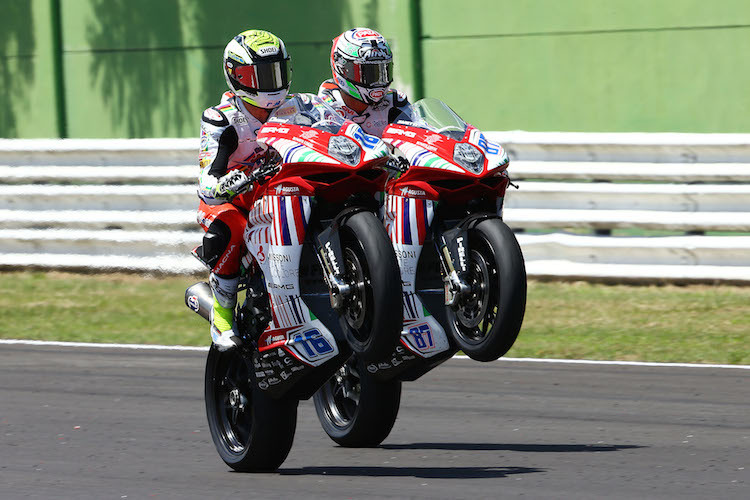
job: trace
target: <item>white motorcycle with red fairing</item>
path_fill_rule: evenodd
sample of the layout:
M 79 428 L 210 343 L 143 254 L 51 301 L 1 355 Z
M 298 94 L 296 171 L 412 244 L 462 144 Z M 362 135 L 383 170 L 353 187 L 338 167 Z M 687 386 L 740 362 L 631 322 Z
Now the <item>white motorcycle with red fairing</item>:
M 298 401 L 309 397 L 354 354 L 373 362 L 388 356 L 398 341 L 402 315 L 401 294 L 398 265 L 390 239 L 376 214 L 388 174 L 388 147 L 378 138 L 364 134 L 357 124 L 345 120 L 315 95 L 297 94 L 274 111 L 258 133 L 257 140 L 276 151 L 281 164 L 264 167 L 248 176 L 259 183 L 253 190 L 253 204 L 245 237 L 248 253 L 243 260 L 243 280 L 247 297 L 235 314 L 242 346 L 222 353 L 212 346 L 208 356 L 205 380 L 205 397 L 210 432 L 222 460 L 237 471 L 274 470 L 285 460 L 293 442 Z M 207 284 L 199 283 L 186 290 L 186 304 L 207 319 L 213 301 Z
M 513 233 L 502 220 L 502 207 L 506 189 L 510 182 L 507 172 L 508 158 L 502 147 L 488 140 L 481 131 L 468 124 L 446 105 L 435 99 L 423 99 L 414 104 L 414 121 L 390 124 L 385 131 L 382 139 L 393 147 L 403 166 L 403 174 L 388 181 L 384 221 L 399 262 L 403 292 L 404 317 L 399 344 L 388 357 L 372 362 L 355 355 L 315 395 L 316 409 L 323 428 L 332 439 L 343 446 L 376 446 L 387 437 L 396 419 L 400 402 L 401 382 L 415 380 L 461 350 L 476 361 L 492 361 L 505 354 L 517 338 L 523 319 L 526 300 L 526 277 L 523 256 Z

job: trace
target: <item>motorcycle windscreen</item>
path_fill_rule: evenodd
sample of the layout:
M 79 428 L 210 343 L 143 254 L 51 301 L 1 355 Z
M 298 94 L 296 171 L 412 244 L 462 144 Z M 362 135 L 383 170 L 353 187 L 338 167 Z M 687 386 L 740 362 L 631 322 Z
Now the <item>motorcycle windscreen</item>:
M 454 140 L 462 140 L 467 128 L 467 123 L 447 105 L 438 99 L 432 98 L 425 98 L 415 102 L 412 108 L 414 125 L 434 130 Z
M 345 121 L 343 117 L 336 112 L 331 106 L 314 94 L 296 94 L 291 97 L 281 106 L 272 112 L 267 121 L 269 123 L 285 123 L 302 126 L 310 127 L 333 134 L 337 134 Z

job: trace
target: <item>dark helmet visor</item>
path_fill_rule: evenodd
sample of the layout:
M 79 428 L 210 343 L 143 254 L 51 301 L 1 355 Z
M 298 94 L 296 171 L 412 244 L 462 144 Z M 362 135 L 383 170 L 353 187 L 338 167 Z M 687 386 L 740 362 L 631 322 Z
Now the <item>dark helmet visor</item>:
M 341 59 L 337 64 L 344 77 L 348 80 L 366 87 L 377 87 L 390 85 L 393 80 L 393 65 L 392 61 L 372 62 L 361 64 L 345 59 Z
M 250 65 L 242 65 L 234 68 L 234 77 L 242 86 L 252 90 L 271 92 L 289 88 L 289 69 L 288 59 L 272 62 L 261 62 Z

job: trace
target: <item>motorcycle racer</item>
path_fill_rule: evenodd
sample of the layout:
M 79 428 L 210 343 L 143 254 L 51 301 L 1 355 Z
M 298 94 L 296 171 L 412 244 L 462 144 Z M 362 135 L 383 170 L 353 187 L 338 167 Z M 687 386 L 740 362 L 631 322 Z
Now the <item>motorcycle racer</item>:
M 345 118 L 359 124 L 366 133 L 380 137 L 387 125 L 400 119 L 411 120 L 411 107 L 405 94 L 389 87 L 393 80 L 393 53 L 385 38 L 378 32 L 368 28 L 361 28 L 347 30 L 333 40 L 330 60 L 333 78 L 323 82 L 319 89 L 319 96 L 331 105 Z
M 256 141 L 256 134 L 273 110 L 282 104 L 287 96 L 290 83 L 290 58 L 282 40 L 269 32 L 261 30 L 247 30 L 237 35 L 227 44 L 223 56 L 223 71 L 229 90 L 223 94 L 219 105 L 207 108 L 202 114 L 199 162 L 201 168 L 198 193 L 200 200 L 197 217 L 199 225 L 206 231 L 198 257 L 211 267 L 209 282 L 214 298 L 210 319 L 210 332 L 213 341 L 221 351 L 237 345 L 233 315 L 236 303 L 241 258 L 245 252 L 243 234 L 248 222 L 248 213 L 252 207 L 249 191 L 253 189 L 246 173 L 274 161 L 267 148 Z

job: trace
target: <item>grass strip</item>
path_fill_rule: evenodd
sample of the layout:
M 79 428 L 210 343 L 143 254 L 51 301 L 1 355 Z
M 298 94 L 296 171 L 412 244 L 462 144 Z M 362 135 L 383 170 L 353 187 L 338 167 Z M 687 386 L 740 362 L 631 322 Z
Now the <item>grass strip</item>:
M 518 357 L 736 364 L 750 364 L 750 288 L 725 286 L 614 286 L 586 283 L 551 283 L 530 281 L 524 328 L 507 357 Z M 184 306 L 184 289 L 198 279 L 190 277 L 148 277 L 124 274 L 89 275 L 54 272 L 0 272 L 0 285 L 5 292 L 0 297 L 3 316 L 0 322 L 0 338 L 96 342 L 196 345 L 209 345 L 208 324 Z

